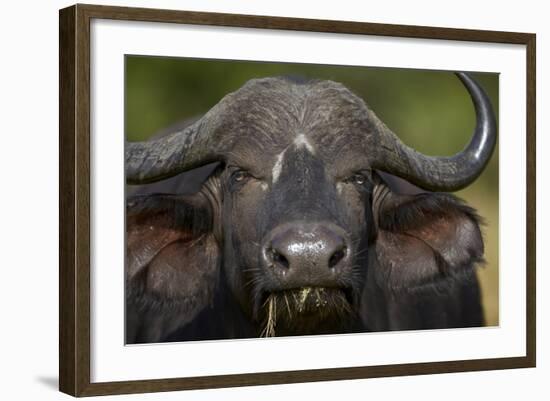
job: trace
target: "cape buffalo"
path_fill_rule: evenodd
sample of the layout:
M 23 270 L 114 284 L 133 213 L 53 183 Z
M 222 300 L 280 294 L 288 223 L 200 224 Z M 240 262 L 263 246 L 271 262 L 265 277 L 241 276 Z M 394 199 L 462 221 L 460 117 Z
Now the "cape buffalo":
M 127 143 L 125 159 L 127 184 L 157 184 L 127 198 L 126 329 L 127 343 L 296 335 L 435 328 L 483 326 L 483 315 L 475 268 L 483 259 L 483 243 L 477 213 L 449 192 L 466 187 L 480 175 L 490 158 L 496 143 L 496 122 L 490 101 L 481 87 L 467 73 L 456 73 L 473 100 L 477 123 L 470 142 L 464 150 L 451 157 L 428 157 L 403 144 L 363 101 L 343 85 L 330 81 L 301 81 L 278 77 L 251 80 L 222 100 L 194 123 L 147 142 Z M 205 177 L 194 194 L 181 191 L 186 170 Z M 423 190 L 403 191 L 402 179 Z

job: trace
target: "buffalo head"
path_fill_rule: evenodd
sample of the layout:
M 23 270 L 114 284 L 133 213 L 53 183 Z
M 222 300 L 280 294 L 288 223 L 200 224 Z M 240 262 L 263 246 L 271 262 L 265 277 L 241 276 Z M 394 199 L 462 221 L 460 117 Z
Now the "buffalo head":
M 192 195 L 163 193 L 134 196 L 127 203 L 127 284 L 132 326 L 150 332 L 141 339 L 160 340 L 177 329 L 183 330 L 182 339 L 195 338 L 332 333 L 401 328 L 403 309 L 392 307 L 388 293 L 420 294 L 427 288 L 443 291 L 460 277 L 472 280 L 472 267 L 483 258 L 483 244 L 475 212 L 452 196 L 442 192 L 464 188 L 479 176 L 489 159 L 496 142 L 495 122 L 490 103 L 484 91 L 467 74 L 457 73 L 474 102 L 477 122 L 471 141 L 463 151 L 451 157 L 428 157 L 403 144 L 377 117 L 362 100 L 341 84 L 328 81 L 295 82 L 281 77 L 252 80 L 224 98 L 198 121 L 169 135 L 147 142 L 126 144 L 126 178 L 131 185 L 156 182 L 209 163 L 218 163 L 199 191 Z M 426 190 L 404 195 L 388 184 L 387 173 L 402 178 Z M 460 325 L 460 319 L 448 319 L 434 326 Z

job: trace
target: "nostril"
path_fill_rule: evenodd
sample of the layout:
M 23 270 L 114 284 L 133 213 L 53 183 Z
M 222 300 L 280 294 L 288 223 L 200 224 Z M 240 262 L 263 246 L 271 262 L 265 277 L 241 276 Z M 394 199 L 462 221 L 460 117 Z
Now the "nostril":
M 346 256 L 347 248 L 344 246 L 335 251 L 331 256 L 328 263 L 329 268 L 333 268 Z
M 271 248 L 268 250 L 268 254 L 273 264 L 277 265 L 286 269 L 288 269 L 290 264 L 289 263 L 288 259 L 282 254 L 278 251 L 275 249 Z

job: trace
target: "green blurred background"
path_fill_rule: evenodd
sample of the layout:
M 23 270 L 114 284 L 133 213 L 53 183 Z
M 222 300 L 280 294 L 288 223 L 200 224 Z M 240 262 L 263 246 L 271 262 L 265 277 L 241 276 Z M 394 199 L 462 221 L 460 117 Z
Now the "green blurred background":
M 421 152 L 432 155 L 451 155 L 461 150 L 467 144 L 475 124 L 475 116 L 468 94 L 454 74 L 447 72 L 419 70 L 280 63 L 272 63 L 137 56 L 126 56 L 125 87 L 125 122 L 127 139 L 131 141 L 144 140 L 161 130 L 182 120 L 199 116 L 216 104 L 223 96 L 237 89 L 251 78 L 270 76 L 294 76 L 317 79 L 326 79 L 341 82 L 366 101 L 375 112 L 405 143 Z M 473 206 L 484 219 L 485 256 L 487 264 L 477 271 L 481 284 L 487 326 L 498 325 L 499 320 L 498 293 L 498 218 L 499 214 L 498 193 L 498 146 L 487 168 L 473 185 L 455 194 Z M 488 92 L 498 117 L 498 74 L 481 73 L 473 75 Z

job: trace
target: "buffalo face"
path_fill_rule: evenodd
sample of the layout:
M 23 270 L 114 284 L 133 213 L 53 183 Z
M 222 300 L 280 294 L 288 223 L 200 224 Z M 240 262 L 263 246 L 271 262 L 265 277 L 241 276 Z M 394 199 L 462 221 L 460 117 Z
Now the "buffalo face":
M 233 293 L 249 316 L 257 321 L 263 334 L 294 334 L 347 331 L 359 325 L 355 312 L 366 275 L 369 233 L 373 232 L 370 200 L 374 186 L 367 153 L 342 141 L 340 133 L 345 129 L 348 140 L 370 129 L 367 118 L 355 119 L 355 125 L 350 127 L 349 120 L 360 114 L 364 103 L 347 91 L 348 97 L 342 97 L 343 86 L 323 82 L 301 87 L 289 81 L 275 80 L 254 82 L 247 85 L 249 96 L 244 96 L 233 102 L 231 115 L 240 116 L 225 122 L 223 130 L 240 133 L 228 147 L 225 171 L 221 174 L 223 185 L 223 203 L 221 216 L 224 241 L 224 268 Z

